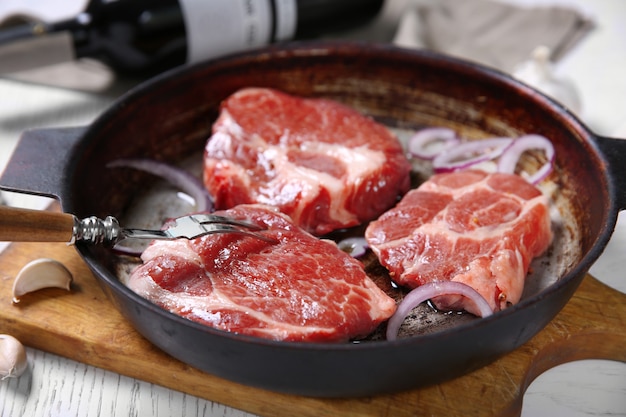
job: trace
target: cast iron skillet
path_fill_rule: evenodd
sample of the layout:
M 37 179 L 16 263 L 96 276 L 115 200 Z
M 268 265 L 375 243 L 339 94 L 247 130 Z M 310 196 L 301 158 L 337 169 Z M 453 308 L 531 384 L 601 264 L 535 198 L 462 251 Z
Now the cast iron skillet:
M 564 263 L 556 283 L 524 299 L 520 303 L 485 319 L 473 320 L 458 327 L 390 342 L 382 340 L 364 343 L 328 344 L 284 343 L 231 334 L 190 322 L 148 303 L 121 284 L 114 273 L 116 256 L 103 247 L 76 246 L 114 304 L 142 335 L 169 354 L 197 368 L 237 382 L 276 391 L 322 397 L 358 396 L 403 390 L 450 379 L 476 369 L 519 347 L 544 327 L 562 309 L 609 240 L 619 211 L 626 207 L 625 173 L 619 159 L 626 154 L 626 142 L 595 136 L 565 108 L 532 89 L 499 72 L 481 66 L 424 51 L 409 51 L 386 45 L 354 43 L 296 43 L 233 56 L 164 74 L 131 91 L 88 127 L 35 131 L 25 134 L 0 181 L 3 189 L 58 197 L 64 211 L 81 216 L 121 215 L 134 195 L 149 181 L 145 175 L 107 170 L 106 162 L 123 157 L 149 157 L 174 163 L 202 150 L 221 101 L 239 88 L 253 86 L 271 87 L 302 96 L 326 97 L 342 101 L 393 127 L 450 126 L 471 137 L 539 133 L 551 138 L 556 149 L 556 169 L 550 178 L 557 207 L 565 209 L 564 229 L 574 237 L 562 253 L 575 253 L 574 261 Z

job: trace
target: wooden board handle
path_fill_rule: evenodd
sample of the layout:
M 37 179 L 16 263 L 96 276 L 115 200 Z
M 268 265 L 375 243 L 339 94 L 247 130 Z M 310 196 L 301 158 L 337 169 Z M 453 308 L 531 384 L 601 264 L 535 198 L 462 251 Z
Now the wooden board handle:
M 17 242 L 70 242 L 72 239 L 75 216 L 65 213 L 34 210 L 4 206 L 0 206 L 0 241 Z

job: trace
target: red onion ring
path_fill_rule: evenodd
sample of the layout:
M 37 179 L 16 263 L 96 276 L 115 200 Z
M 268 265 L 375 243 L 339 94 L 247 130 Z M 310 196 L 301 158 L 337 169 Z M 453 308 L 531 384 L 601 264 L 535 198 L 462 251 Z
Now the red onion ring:
M 143 171 L 162 178 L 191 196 L 194 200 L 196 205 L 196 211 L 200 212 L 213 211 L 213 201 L 211 196 L 206 189 L 202 181 L 183 169 L 159 161 L 147 159 L 117 159 L 107 164 L 107 167 L 122 167 L 131 168 Z
M 338 247 L 343 251 L 348 253 L 353 257 L 357 258 L 363 256 L 366 252 L 369 247 L 365 238 L 363 237 L 349 237 L 338 242 Z
M 459 143 L 459 139 L 458 139 L 455 131 L 449 128 L 439 127 L 421 129 L 408 140 L 408 150 L 411 155 L 418 158 L 426 160 L 431 160 L 454 145 Z M 438 142 L 438 147 L 434 144 Z
M 493 311 L 483 296 L 470 286 L 461 282 L 451 281 L 440 281 L 423 284 L 409 292 L 398 306 L 396 311 L 388 321 L 386 334 L 387 340 L 395 340 L 401 325 L 404 320 L 413 308 L 425 301 L 441 295 L 461 295 L 473 301 L 478 308 L 480 312 L 481 317 L 486 317 L 494 313 Z
M 514 139 L 506 137 L 498 137 L 481 140 L 475 140 L 462 143 L 436 156 L 433 160 L 433 167 L 436 173 L 450 172 L 468 168 L 476 164 L 493 159 L 498 158 L 513 143 Z
M 546 137 L 536 134 L 532 134 L 518 137 L 505 151 L 501 156 L 498 162 L 498 171 L 505 173 L 514 174 L 517 164 L 523 153 L 532 149 L 539 149 L 545 151 L 547 162 L 542 166 L 532 175 L 525 179 L 530 183 L 535 185 L 547 177 L 552 170 L 555 158 L 555 150 L 553 144 Z

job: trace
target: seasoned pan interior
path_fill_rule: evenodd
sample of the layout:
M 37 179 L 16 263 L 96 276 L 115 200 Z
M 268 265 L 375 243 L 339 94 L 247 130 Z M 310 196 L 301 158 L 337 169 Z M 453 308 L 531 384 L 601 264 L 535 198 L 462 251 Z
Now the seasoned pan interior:
M 532 262 L 522 299 L 536 295 L 552 284 L 580 259 L 580 249 L 576 243 L 579 238 L 578 229 L 567 226 L 567 219 L 572 217 L 572 208 L 567 200 L 563 200 L 554 181 L 544 181 L 540 186 L 544 194 L 551 195 L 554 203 L 551 211 L 554 239 L 547 252 Z M 135 193 L 128 206 L 121 215 L 122 224 L 137 228 L 158 229 L 167 219 L 181 216 L 194 211 L 193 202 L 181 195 L 179 190 L 162 180 L 148 177 L 144 186 Z M 422 304 L 416 308 L 403 324 L 400 335 L 403 337 L 440 331 L 477 318 L 470 314 L 463 314 L 458 312 L 438 311 L 430 304 Z M 381 266 L 373 252 L 369 251 L 361 258 L 369 277 L 391 297 L 400 302 L 409 290 L 394 284 L 386 269 Z M 115 261 L 115 272 L 120 281 L 126 284 L 133 269 L 142 263 L 139 259 L 127 256 L 119 256 Z M 413 158 L 412 185 L 417 186 L 431 174 L 431 167 L 429 162 Z M 201 178 L 202 164 L 202 154 L 200 150 L 177 165 Z M 366 225 L 336 232 L 324 237 L 338 241 L 351 236 L 362 236 Z M 387 127 L 396 134 L 407 149 L 407 141 L 414 133 L 415 129 L 398 129 L 393 124 Z M 374 333 L 360 341 L 375 340 L 384 340 L 384 323 Z M 127 241 L 126 245 L 139 248 L 145 247 L 147 241 Z M 527 157 L 526 165 L 537 165 L 540 158 Z M 126 170 L 125 175 L 133 172 Z
M 555 141 L 558 169 L 542 186 L 544 192 L 550 195 L 554 204 L 553 225 L 556 237 L 546 255 L 534 261 L 524 297 L 535 295 L 567 273 L 578 261 L 591 243 L 583 231 L 594 221 L 579 200 L 581 184 L 571 180 L 571 156 L 581 144 L 571 131 L 563 131 L 556 116 L 536 107 L 531 92 L 472 73 L 472 67 L 461 66 L 452 60 L 431 60 L 427 55 L 419 66 L 411 62 L 386 63 L 384 57 L 361 56 L 346 50 L 348 57 L 326 56 L 300 56 L 296 53 L 272 58 L 260 56 L 251 63 L 232 61 L 181 77 L 155 84 L 138 99 L 125 101 L 115 111 L 115 119 L 91 127 L 94 138 L 86 152 L 91 155 L 88 165 L 80 167 L 86 174 L 75 177 L 77 194 L 72 202 L 78 214 L 113 214 L 126 220 L 129 226 L 158 227 L 167 216 L 178 214 L 163 210 L 172 206 L 171 201 L 152 198 L 149 204 L 142 203 L 145 187 L 153 182 L 153 178 L 140 173 L 103 168 L 107 162 L 120 157 L 147 157 L 166 161 L 198 170 L 203 150 L 222 99 L 240 88 L 254 86 L 271 87 L 302 96 L 330 98 L 348 104 L 389 127 L 404 141 L 417 129 L 428 126 L 448 126 L 471 140 L 493 136 L 517 136 L 529 133 L 543 134 Z M 389 281 L 371 255 L 364 260 L 376 281 Z M 128 263 L 103 252 L 106 263 L 115 271 L 128 270 Z M 414 183 L 418 184 L 429 170 L 417 160 Z M 81 180 L 87 178 L 106 178 L 106 182 L 97 186 L 86 187 Z M 537 165 L 542 162 L 535 158 L 526 158 L 526 164 Z M 391 288 L 392 295 L 399 299 L 403 293 Z

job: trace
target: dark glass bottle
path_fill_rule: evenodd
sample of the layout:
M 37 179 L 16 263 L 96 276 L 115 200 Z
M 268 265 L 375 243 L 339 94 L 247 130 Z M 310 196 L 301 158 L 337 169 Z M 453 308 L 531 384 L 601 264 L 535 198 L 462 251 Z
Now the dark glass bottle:
M 380 10 L 384 0 L 91 0 L 83 13 L 65 21 L 33 24 L 13 27 L 0 32 L 0 56 L 3 47 L 14 42 L 21 42 L 59 34 L 66 34 L 59 42 L 68 42 L 67 48 L 75 58 L 91 58 L 102 61 L 120 73 L 152 74 L 177 66 L 276 42 L 315 37 L 326 32 L 360 24 L 374 17 Z

